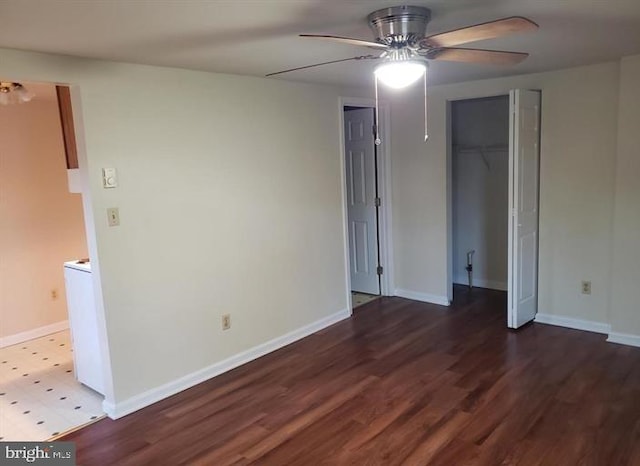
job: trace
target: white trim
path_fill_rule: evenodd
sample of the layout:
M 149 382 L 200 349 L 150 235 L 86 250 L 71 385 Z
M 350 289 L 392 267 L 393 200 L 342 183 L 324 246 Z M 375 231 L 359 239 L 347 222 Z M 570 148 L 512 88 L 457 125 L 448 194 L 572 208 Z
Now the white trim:
M 339 98 L 339 134 L 340 156 L 341 194 L 342 212 L 343 234 L 343 249 L 345 269 L 345 296 L 347 308 L 351 316 L 353 311 L 351 292 L 350 260 L 349 249 L 348 211 L 347 202 L 346 158 L 345 147 L 344 122 L 344 103 L 342 98 Z
M 640 335 L 627 334 L 623 333 L 611 332 L 611 325 L 605 323 L 549 314 L 544 314 L 538 313 L 534 321 L 538 323 L 551 325 L 608 335 L 607 342 L 618 344 L 640 347 Z
M 382 205 L 380 211 L 379 240 L 381 260 L 384 271 L 381 281 L 381 294 L 385 296 L 392 296 L 395 287 L 392 230 L 392 201 L 391 197 L 392 189 L 391 166 L 391 151 L 390 110 L 388 105 L 383 103 L 379 107 L 379 114 L 382 139 L 382 144 L 377 147 L 378 153 L 378 187 Z M 347 291 L 349 303 L 351 298 L 350 268 L 348 234 L 347 208 L 346 191 L 347 193 L 345 166 L 344 113 L 344 106 L 375 108 L 375 101 L 371 99 L 344 97 L 339 97 L 340 147 L 342 186 L 343 215 L 347 281 Z
M 102 363 L 103 382 L 103 393 L 106 401 L 114 401 L 114 388 L 112 372 L 111 356 L 107 331 L 106 316 L 102 286 L 100 259 L 98 253 L 97 222 L 93 207 L 93 198 L 86 143 L 82 100 L 79 86 L 71 84 L 69 85 L 71 96 L 79 169 L 79 174 L 87 245 L 91 264 L 95 307 L 98 330 L 98 341 L 100 349 L 100 359 Z
M 442 296 L 429 294 L 407 290 L 401 289 L 395 289 L 395 296 L 413 300 L 418 301 L 445 306 L 450 306 L 450 302 L 447 296 Z
M 392 188 L 391 163 L 390 114 L 389 107 L 383 104 L 379 110 L 380 125 L 384 137 L 383 144 L 379 146 L 378 171 L 378 184 L 379 192 L 382 203 L 380 210 L 380 225 L 379 232 L 380 251 L 381 261 L 384 269 L 381 281 L 381 294 L 385 296 L 392 296 L 395 286 L 392 229 Z
M 607 342 L 618 344 L 640 347 L 640 335 L 626 334 L 624 333 L 610 332 L 607 339 Z
M 537 313 L 534 322 L 538 323 L 557 326 L 579 330 L 603 334 L 608 334 L 611 329 L 610 325 L 602 322 L 592 321 L 564 316 L 558 315 Z
M 503 282 L 499 281 L 482 279 L 474 276 L 472 280 L 473 280 L 473 286 L 476 287 L 489 289 L 503 291 L 508 291 L 508 286 L 507 282 Z M 454 279 L 454 283 L 460 285 L 468 286 L 468 277 L 457 277 Z
M 516 316 L 515 291 L 516 286 L 514 272 L 514 250 L 515 246 L 514 207 L 514 199 L 515 169 L 514 165 L 515 157 L 514 147 L 515 131 L 515 115 L 516 111 L 515 100 L 515 91 L 510 89 L 509 94 L 509 146 L 508 169 L 508 209 L 507 213 L 508 221 L 508 229 L 507 254 L 508 258 L 507 277 L 507 326 L 510 328 L 518 328 Z M 538 192 L 539 190 L 539 179 L 538 181 Z
M 27 331 L 12 335 L 7 336 L 0 338 L 0 348 L 2 348 L 20 343 L 45 336 L 54 333 L 65 330 L 69 328 L 69 321 L 67 320 L 58 322 Z
M 117 403 L 113 403 L 106 400 L 103 403 L 103 409 L 111 419 L 117 419 L 127 415 L 180 392 L 230 370 L 247 363 L 299 340 L 334 324 L 350 317 L 351 313 L 349 309 L 345 309 L 293 331 L 244 351 L 219 362 L 137 395 Z
M 453 277 L 454 273 L 453 258 L 453 245 L 454 241 L 453 220 L 453 156 L 452 152 L 453 148 L 453 142 L 452 135 L 453 131 L 452 116 L 452 101 L 447 99 L 446 104 L 446 181 L 446 230 L 447 234 L 446 239 L 447 265 L 446 276 L 447 274 L 447 296 L 449 301 L 453 303 L 453 285 L 454 281 Z
M 70 193 L 82 193 L 82 177 L 80 169 L 67 169 L 67 173 L 68 189 Z

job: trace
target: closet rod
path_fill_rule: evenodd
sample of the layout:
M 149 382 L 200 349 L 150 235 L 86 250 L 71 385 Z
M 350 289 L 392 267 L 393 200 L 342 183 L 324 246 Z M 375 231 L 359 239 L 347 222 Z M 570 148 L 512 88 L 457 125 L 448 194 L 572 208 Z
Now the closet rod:
M 470 146 L 464 145 L 453 145 L 454 150 L 461 152 L 490 152 L 509 151 L 509 145 L 489 145 L 485 146 L 479 145 L 474 146 L 468 145 Z

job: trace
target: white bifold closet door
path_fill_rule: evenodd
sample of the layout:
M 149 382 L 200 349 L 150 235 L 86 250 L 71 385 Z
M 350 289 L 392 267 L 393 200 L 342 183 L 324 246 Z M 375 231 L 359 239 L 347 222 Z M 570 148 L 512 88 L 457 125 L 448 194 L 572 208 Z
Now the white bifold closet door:
M 540 131 L 540 111 L 541 95 L 539 91 L 521 90 L 512 90 L 510 94 L 510 116 L 509 197 L 508 282 L 508 327 L 518 328 L 533 320 L 537 312 L 538 280 L 538 241 L 539 185 Z

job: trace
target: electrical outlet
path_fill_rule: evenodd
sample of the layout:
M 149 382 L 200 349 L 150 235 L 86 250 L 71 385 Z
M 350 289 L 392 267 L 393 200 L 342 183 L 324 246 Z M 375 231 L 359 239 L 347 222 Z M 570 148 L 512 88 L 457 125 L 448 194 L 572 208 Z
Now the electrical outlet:
M 51 292 L 51 298 L 52 300 L 56 300 L 58 297 L 58 293 L 57 289 L 52 289 Z
M 230 314 L 226 314 L 222 316 L 222 329 L 225 330 L 229 330 L 231 327 L 231 318 Z
M 582 294 L 589 295 L 591 294 L 591 281 L 582 281 L 581 284 L 581 290 Z

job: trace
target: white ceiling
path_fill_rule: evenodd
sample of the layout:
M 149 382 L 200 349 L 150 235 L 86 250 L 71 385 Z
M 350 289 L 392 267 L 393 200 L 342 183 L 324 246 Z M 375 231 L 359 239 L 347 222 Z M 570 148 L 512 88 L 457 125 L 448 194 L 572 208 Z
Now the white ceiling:
M 402 1 L 357 0 L 0 0 L 0 47 L 40 51 L 127 62 L 160 65 L 219 72 L 262 76 L 267 73 L 298 66 L 370 53 L 370 49 L 299 38 L 298 33 L 325 33 L 372 39 L 366 20 L 367 14 L 379 8 L 403 4 Z M 408 4 L 426 6 L 432 9 L 433 19 L 429 26 L 430 34 L 513 15 L 526 16 L 541 25 L 539 32 L 475 43 L 468 46 L 530 52 L 531 57 L 515 68 L 440 62 L 432 63 L 430 78 L 433 84 L 526 73 L 600 62 L 640 53 L 640 0 L 407 0 Z M 348 62 L 288 74 L 275 78 L 309 82 L 349 85 L 370 85 L 372 62 Z

